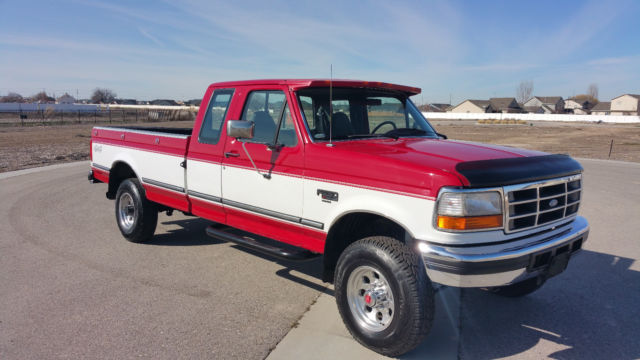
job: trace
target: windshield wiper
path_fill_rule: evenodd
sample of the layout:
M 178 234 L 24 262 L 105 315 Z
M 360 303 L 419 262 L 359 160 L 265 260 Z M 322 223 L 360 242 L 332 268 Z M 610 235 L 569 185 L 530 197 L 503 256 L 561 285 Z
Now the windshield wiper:
M 362 138 L 371 138 L 388 137 L 392 137 L 385 134 L 350 134 L 352 135 L 348 135 L 345 137 L 351 139 Z
M 387 132 L 383 134 L 384 136 L 391 137 L 395 139 L 397 139 L 402 136 L 423 136 L 428 134 L 428 132 L 424 130 L 420 129 L 408 128 L 397 128 L 399 129 L 394 129 Z
M 353 134 L 345 136 L 349 139 L 368 138 L 382 138 L 380 137 L 391 138 L 396 140 L 400 137 L 405 136 L 421 136 L 429 134 L 427 131 L 421 129 L 403 128 L 397 129 L 391 130 L 385 133 L 379 134 Z

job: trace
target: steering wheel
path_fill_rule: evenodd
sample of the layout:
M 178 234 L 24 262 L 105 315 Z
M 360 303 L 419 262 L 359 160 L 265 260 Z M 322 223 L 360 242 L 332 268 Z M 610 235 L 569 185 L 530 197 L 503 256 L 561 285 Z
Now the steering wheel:
M 378 129 L 387 124 L 389 124 L 393 126 L 393 130 L 396 130 L 397 128 L 395 122 L 391 121 L 384 121 L 376 126 L 371 133 L 371 134 L 375 134 Z

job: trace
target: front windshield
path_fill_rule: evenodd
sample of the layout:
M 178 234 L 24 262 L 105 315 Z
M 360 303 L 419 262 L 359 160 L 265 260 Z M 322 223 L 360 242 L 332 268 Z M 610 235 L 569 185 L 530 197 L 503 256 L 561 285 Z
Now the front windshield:
M 362 88 L 333 88 L 331 106 L 329 104 L 329 88 L 308 88 L 299 90 L 297 94 L 311 137 L 316 141 L 322 141 L 329 140 L 330 136 L 334 140 L 380 137 L 437 137 L 436 133 L 412 102 L 403 94 L 397 92 Z

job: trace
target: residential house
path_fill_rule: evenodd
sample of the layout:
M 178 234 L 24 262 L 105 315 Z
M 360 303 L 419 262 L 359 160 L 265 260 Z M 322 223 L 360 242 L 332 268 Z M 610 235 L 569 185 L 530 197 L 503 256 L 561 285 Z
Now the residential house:
M 190 99 L 192 100 L 185 101 L 185 105 L 192 106 L 200 106 L 202 100 L 200 99 Z
M 593 104 L 587 100 L 574 98 L 570 98 L 566 100 L 564 105 L 565 113 L 570 113 L 574 114 L 583 115 L 589 114 L 591 106 L 593 108 Z
M 451 109 L 451 104 L 437 103 L 430 103 L 432 104 L 428 104 L 434 109 L 436 109 L 436 112 L 446 112 L 450 107 Z
M 524 111 L 517 102 L 516 99 L 511 97 L 512 98 L 493 98 L 489 99 L 490 107 L 492 111 L 490 112 L 503 113 L 521 113 Z
M 135 99 L 115 99 L 115 101 L 113 101 L 117 104 L 124 105 L 137 105 L 137 100 Z
M 594 115 L 610 115 L 611 109 L 611 102 L 600 102 L 594 106 L 591 110 L 591 114 Z
M 564 113 L 564 99 L 560 96 L 535 96 L 530 99 L 524 103 L 525 110 L 528 107 L 530 110 L 534 108 L 537 110 L 533 113 Z M 547 112 L 550 108 L 552 112 Z M 542 108 L 544 109 L 537 109 Z
M 447 112 L 456 113 L 482 113 L 493 112 L 491 106 L 490 102 L 487 100 L 466 100 L 461 103 L 451 108 Z
M 59 97 L 56 101 L 57 104 L 73 104 L 76 102 L 75 98 L 70 95 L 67 93 L 63 94 L 65 95 Z
M 610 110 L 612 115 L 640 115 L 640 95 L 632 94 L 625 94 L 612 99 L 611 104 Z
M 157 99 L 149 102 L 150 105 L 154 105 L 171 106 L 175 106 L 179 105 L 173 100 L 165 99 Z
M 446 112 L 449 107 L 450 109 L 450 104 L 430 103 L 432 104 L 426 104 L 419 106 L 419 110 L 425 112 Z
M 539 106 L 524 106 L 523 109 L 526 113 L 541 114 L 551 114 L 555 113 L 555 108 L 551 108 L 548 104 L 543 104 Z

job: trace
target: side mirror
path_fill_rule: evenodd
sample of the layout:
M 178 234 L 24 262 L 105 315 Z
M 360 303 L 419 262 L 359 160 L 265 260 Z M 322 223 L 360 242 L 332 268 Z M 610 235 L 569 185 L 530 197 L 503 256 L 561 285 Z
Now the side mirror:
M 252 139 L 254 136 L 254 132 L 255 126 L 254 122 L 250 121 L 236 120 L 229 120 L 227 123 L 227 135 L 231 137 L 238 139 L 240 138 L 245 139 Z

